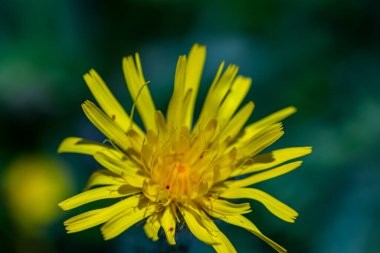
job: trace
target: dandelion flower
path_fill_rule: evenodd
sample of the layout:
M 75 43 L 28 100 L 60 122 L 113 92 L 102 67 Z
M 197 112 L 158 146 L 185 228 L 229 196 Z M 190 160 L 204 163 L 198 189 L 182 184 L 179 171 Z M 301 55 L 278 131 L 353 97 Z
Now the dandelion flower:
M 254 200 L 260 202 L 273 214 L 284 221 L 293 222 L 298 214 L 294 210 L 265 192 L 251 186 L 257 183 L 277 177 L 298 168 L 302 164 L 301 160 L 285 163 L 311 153 L 311 147 L 297 147 L 280 149 L 261 154 L 261 152 L 280 138 L 284 133 L 281 121 L 296 111 L 295 107 L 288 107 L 249 125 L 245 126 L 254 108 L 254 102 L 249 102 L 239 108 L 251 85 L 251 79 L 237 75 L 238 67 L 230 64 L 224 71 L 224 63 L 221 64 L 212 83 L 197 121 L 193 120 L 195 103 L 205 60 L 206 47 L 195 44 L 188 55 L 180 56 L 176 67 L 174 89 L 165 117 L 162 112 L 156 109 L 143 74 L 139 55 L 129 56 L 123 59 L 123 67 L 126 83 L 134 103 L 130 116 L 120 105 L 99 75 L 93 69 L 83 76 L 100 107 L 89 101 L 84 102 L 82 106 L 85 116 L 107 137 L 107 142 L 99 143 L 90 141 L 77 137 L 69 137 L 60 144 L 59 151 L 91 155 L 104 169 L 95 171 L 89 178 L 85 191 L 58 204 L 64 210 L 69 210 L 97 200 L 114 198 L 119 200 L 110 206 L 85 212 L 64 221 L 68 233 L 78 232 L 102 224 L 101 231 L 105 240 L 115 238 L 136 223 L 143 221 L 145 234 L 153 240 L 159 240 L 159 230 L 163 231 L 169 244 L 176 245 L 175 236 L 178 224 L 185 223 L 195 237 L 214 248 L 216 252 L 237 252 L 230 241 L 215 225 L 215 219 L 246 229 L 263 240 L 278 252 L 286 252 L 285 249 L 264 235 L 244 214 L 251 212 L 250 203 L 236 203 L 236 199 Z M 133 115 L 136 108 L 143 122 L 144 130 L 133 121 Z

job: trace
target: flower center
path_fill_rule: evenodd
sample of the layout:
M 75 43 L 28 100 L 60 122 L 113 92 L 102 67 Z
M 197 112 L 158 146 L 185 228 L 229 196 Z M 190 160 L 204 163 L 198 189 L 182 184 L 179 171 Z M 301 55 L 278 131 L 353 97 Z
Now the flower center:
M 167 167 L 167 173 L 163 174 L 160 181 L 164 189 L 167 191 L 170 198 L 186 198 L 190 197 L 192 187 L 192 183 L 190 173 L 191 169 L 188 165 L 180 163 L 181 162 L 177 162 L 172 165 Z
M 209 148 L 211 139 L 215 129 L 213 128 L 203 131 L 199 134 L 191 136 L 189 130 L 183 127 L 179 133 L 173 130 L 173 134 L 164 133 L 157 135 L 149 130 L 147 137 L 147 142 L 144 144 L 142 152 L 142 159 L 146 167 L 150 174 L 150 179 L 144 182 L 143 191 L 146 197 L 156 203 L 167 205 L 172 201 L 181 202 L 194 199 L 207 193 L 213 183 L 215 165 L 218 166 L 218 149 L 213 149 Z

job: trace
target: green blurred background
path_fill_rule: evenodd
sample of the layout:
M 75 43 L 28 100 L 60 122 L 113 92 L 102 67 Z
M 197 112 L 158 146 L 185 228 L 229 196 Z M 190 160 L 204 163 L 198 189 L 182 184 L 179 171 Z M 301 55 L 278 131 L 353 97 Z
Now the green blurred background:
M 296 209 L 300 214 L 295 224 L 286 224 L 272 215 L 259 204 L 253 203 L 254 212 L 248 215 L 266 234 L 292 252 L 333 253 L 380 253 L 380 170 L 379 166 L 380 134 L 380 2 L 375 0 L 330 1 L 326 0 L 296 1 L 274 0 L 202 1 L 146 0 L 122 1 L 60 0 L 47 1 L 0 0 L 0 176 L 1 180 L 0 203 L 0 252 L 212 252 L 210 248 L 197 241 L 186 229 L 178 233 L 178 245 L 170 248 L 163 239 L 155 243 L 144 237 L 141 223 L 112 241 L 103 242 L 98 228 L 71 235 L 66 234 L 62 224 L 63 220 L 91 207 L 64 213 L 55 204 L 65 198 L 82 190 L 87 178 L 97 165 L 91 158 L 77 155 L 57 155 L 56 150 L 61 140 L 68 136 L 80 136 L 99 141 L 104 139 L 84 116 L 79 105 L 86 99 L 93 99 L 81 76 L 91 68 L 96 68 L 129 112 L 131 101 L 124 83 L 121 64 L 122 57 L 135 52 L 140 52 L 146 79 L 151 81 L 150 87 L 158 108 L 165 110 L 172 89 L 175 66 L 178 55 L 187 53 L 195 41 L 207 45 L 208 54 L 198 102 L 203 98 L 220 62 L 234 63 L 240 66 L 240 73 L 253 78 L 253 87 L 248 97 L 257 104 L 252 121 L 289 105 L 296 105 L 300 111 L 285 122 L 286 135 L 274 147 L 312 145 L 315 151 L 298 170 L 282 177 L 261 183 L 260 187 Z M 249 232 L 227 225 L 219 224 L 240 252 L 274 252 Z

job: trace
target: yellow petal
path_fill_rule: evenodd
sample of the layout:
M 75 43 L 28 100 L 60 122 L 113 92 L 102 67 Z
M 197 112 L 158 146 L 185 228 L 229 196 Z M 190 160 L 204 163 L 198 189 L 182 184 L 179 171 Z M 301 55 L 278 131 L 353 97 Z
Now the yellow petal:
M 133 122 L 132 123 L 133 125 L 131 127 L 131 119 L 110 91 L 105 83 L 95 70 L 91 69 L 90 72 L 84 75 L 84 78 L 90 90 L 96 99 L 103 111 L 125 132 L 132 127 L 138 133 L 143 136 L 141 129 Z
M 184 219 L 187 225 L 190 230 L 194 235 L 196 237 L 203 242 L 207 244 L 213 244 L 217 243 L 217 242 L 208 229 L 203 225 L 201 220 L 199 216 L 191 210 L 185 207 L 179 207 L 179 208 Z
M 183 108 L 180 115 L 179 120 L 180 124 L 182 125 L 189 124 L 187 123 L 189 116 L 187 115 L 189 115 L 188 113 L 184 113 L 184 112 L 189 111 L 190 106 L 192 101 L 191 99 L 193 98 L 193 91 L 194 90 L 190 89 L 188 90 L 187 90 L 183 99 L 183 103 L 182 106 Z M 191 119 L 193 116 L 194 115 L 191 115 Z M 187 125 L 186 127 L 188 127 Z
M 223 126 L 228 122 L 235 112 L 236 110 L 239 106 L 246 95 L 251 85 L 252 80 L 249 78 L 238 76 L 235 80 L 230 89 L 229 92 L 222 103 L 218 111 L 218 121 L 220 121 L 222 126 Z
M 158 134 L 157 136 L 153 130 L 148 130 L 146 135 L 146 139 L 147 143 L 153 146 L 154 147 L 155 147 L 159 145 L 159 139 Z
M 252 113 L 254 108 L 254 104 L 253 102 L 249 102 L 242 108 L 239 111 L 227 124 L 223 129 L 220 134 L 220 140 L 225 141 L 228 137 L 232 140 L 236 137 L 249 118 Z
M 149 199 L 153 202 L 155 202 L 159 200 L 161 205 L 165 206 L 168 205 L 171 200 L 169 199 L 168 192 L 162 192 L 161 190 L 161 186 L 155 183 L 152 183 L 151 180 L 147 179 L 149 180 L 145 180 L 143 185 L 142 192 L 144 193 L 145 197 Z
M 218 229 L 217 228 L 215 229 L 216 226 L 212 229 L 216 232 L 218 236 L 218 244 L 213 244 L 212 246 L 215 250 L 218 253 L 236 253 L 237 251 L 227 237 Z
M 241 215 L 236 215 L 232 216 L 228 216 L 220 217 L 220 219 L 228 223 L 244 228 L 257 236 L 264 241 L 274 249 L 278 252 L 282 253 L 284 252 L 288 252 L 284 248 L 273 241 L 261 233 L 261 231 L 249 220 L 243 216 Z
M 229 148 L 237 148 L 238 152 L 238 160 L 242 159 L 246 159 L 251 157 L 259 153 L 266 148 L 271 145 L 283 136 L 284 132 L 282 128 L 282 123 L 277 123 L 265 128 L 260 131 L 250 139 L 245 142 L 238 142 Z
M 226 70 L 220 78 L 221 79 L 215 79 L 220 77 L 217 75 L 209 90 L 202 108 L 202 110 L 198 120 L 194 128 L 195 131 L 197 131 L 199 127 L 203 127 L 212 118 L 216 116 L 220 106 L 228 92 L 236 76 L 238 71 L 238 67 L 234 65 L 229 65 Z M 219 68 L 218 75 L 221 70 Z M 223 64 L 220 66 L 223 67 Z
M 268 194 L 260 190 L 252 188 L 230 188 L 220 194 L 220 197 L 230 199 L 237 199 L 246 198 L 258 201 L 262 203 L 268 210 L 281 219 L 285 221 L 293 223 L 298 215 L 296 211 Z
M 124 180 L 119 176 L 118 175 L 106 170 L 98 170 L 94 172 L 93 172 L 89 179 L 85 188 L 86 191 L 92 187 L 102 185 L 112 185 L 119 184 L 123 183 Z
M 107 169 L 116 174 L 122 177 L 125 181 L 128 184 L 135 187 L 141 188 L 146 177 L 142 175 L 142 170 L 137 166 L 127 161 L 123 161 L 115 158 L 111 156 L 106 153 L 100 152 L 98 152 L 94 157 L 96 161 L 106 168 Z
M 136 195 L 120 201 L 113 205 L 109 207 L 93 210 L 80 214 L 69 219 L 64 222 L 64 224 L 68 233 L 72 233 L 77 232 L 99 225 L 108 221 L 112 217 L 124 211 L 129 208 L 132 208 L 138 205 L 140 195 Z
M 131 156 L 138 157 L 138 155 L 137 155 L 140 151 L 144 141 L 144 138 L 135 131 L 132 129 L 130 130 L 128 130 L 127 135 L 130 141 L 131 147 L 131 148 L 128 153 Z
M 185 116 L 184 125 L 191 129 L 193 118 L 195 103 L 202 74 L 205 60 L 206 56 L 206 50 L 205 46 L 195 44 L 190 51 L 188 58 L 186 67 L 185 92 L 186 94 L 190 90 L 192 90 L 189 100 L 188 106 L 184 107 L 183 111 Z
M 172 212 L 172 208 L 169 206 L 167 207 L 166 207 L 160 219 L 161 224 L 165 233 L 167 240 L 169 244 L 174 245 L 176 244 L 175 239 L 176 221 L 174 216 Z
M 242 214 L 251 212 L 250 206 L 249 203 L 236 204 L 229 202 L 225 200 L 217 199 L 211 197 L 209 198 L 204 197 L 200 197 L 198 201 L 211 216 L 214 213 L 218 213 L 224 215 L 231 215 Z
M 191 212 L 198 218 L 203 226 L 207 229 L 209 234 L 216 242 L 211 244 L 214 249 L 219 253 L 232 253 L 236 252 L 235 248 L 233 246 L 226 236 L 221 232 L 215 224 L 206 213 L 192 205 L 188 205 L 188 208 L 189 206 Z
M 108 212 L 105 210 L 98 209 L 96 210 L 92 210 L 73 217 L 65 222 L 67 233 L 72 233 L 79 232 L 92 227 L 105 223 L 109 217 L 107 217 Z
M 214 137 L 216 133 L 216 131 L 218 124 L 217 120 L 213 119 L 211 119 L 208 123 L 200 132 L 195 139 L 191 144 L 191 148 L 190 149 L 185 155 L 184 159 L 188 161 L 191 165 L 192 164 L 199 160 L 200 155 L 207 149 L 210 143 Z
M 256 156 L 246 163 L 243 169 L 236 174 L 232 175 L 241 175 L 261 171 L 270 168 L 288 161 L 294 159 L 310 154 L 312 151 L 312 147 L 295 147 L 293 148 L 287 148 L 276 150 L 260 155 Z
M 222 61 L 213 80 L 213 82 L 211 84 L 209 89 L 213 89 L 214 90 L 216 85 L 217 85 L 219 81 L 223 71 L 225 63 L 226 62 Z M 235 65 L 231 65 L 228 67 L 233 66 Z
M 148 88 L 147 83 L 144 78 L 142 71 L 139 55 L 136 52 L 135 57 L 135 61 L 132 56 L 125 57 L 123 60 L 123 67 L 125 79 L 130 93 L 132 98 L 135 103 L 145 127 L 146 130 L 151 129 L 156 129 L 155 127 L 154 116 L 156 109 Z
M 297 161 L 295 162 L 294 162 L 277 167 L 260 173 L 255 174 L 246 178 L 239 180 L 235 180 L 227 181 L 224 183 L 230 187 L 243 187 L 247 186 L 264 181 L 269 179 L 274 178 L 289 172 L 301 166 L 302 162 L 303 161 Z
M 275 123 L 279 122 L 288 117 L 296 112 L 296 108 L 292 106 L 286 108 L 272 114 L 260 120 L 249 125 L 244 129 L 244 133 L 240 139 L 239 137 L 239 142 L 241 141 L 243 142 L 249 139 L 264 128 Z
M 152 214 L 147 220 L 144 226 L 144 230 L 148 238 L 153 239 L 151 240 L 156 241 L 159 239 L 158 234 L 159 228 L 160 230 L 161 225 L 158 219 L 157 215 Z
M 82 138 L 76 137 L 68 137 L 62 141 L 58 149 L 59 154 L 60 153 L 78 153 L 90 155 L 93 155 L 100 150 L 107 148 L 112 149 L 112 148 L 107 146 L 100 143 L 89 141 Z
M 169 129 L 165 121 L 165 119 L 161 111 L 156 111 L 155 118 L 157 129 L 157 133 L 159 138 L 162 143 L 166 143 L 168 139 L 169 134 Z
M 100 110 L 96 105 L 89 101 L 84 102 L 82 106 L 84 112 L 88 118 L 97 128 L 115 144 L 124 150 L 127 150 L 129 147 L 129 140 L 126 135 L 121 128 Z
M 144 144 L 142 147 L 140 155 L 141 155 L 141 159 L 144 165 L 145 170 L 147 171 L 151 171 L 151 167 L 152 169 L 154 166 L 154 148 L 152 145 L 148 144 Z
M 99 200 L 103 199 L 118 198 L 123 197 L 137 193 L 141 191 L 141 189 L 129 187 L 126 188 L 124 185 L 114 185 L 110 186 L 101 187 L 89 190 L 81 193 L 70 198 L 65 200 L 58 204 L 63 210 L 69 210 L 88 203 Z
M 168 126 L 174 129 L 179 129 L 182 125 L 183 122 L 180 121 L 181 116 L 180 115 L 184 114 L 183 101 L 185 94 L 186 67 L 187 63 L 186 56 L 180 56 L 178 60 L 175 75 L 174 90 L 168 106 L 167 114 Z
M 191 142 L 191 138 L 189 130 L 187 127 L 182 127 L 179 131 L 175 131 L 175 133 L 172 133 L 171 134 L 172 136 L 176 133 L 179 132 L 179 134 L 178 141 L 173 143 L 173 147 L 175 151 L 176 150 L 177 153 L 187 153 L 188 149 L 189 150 Z
M 231 177 L 231 173 L 232 173 L 235 167 L 236 149 L 232 149 L 230 152 L 224 155 L 220 156 L 216 163 L 217 163 L 216 167 L 214 170 L 214 184 L 223 181 L 228 178 Z
M 101 231 L 103 236 L 105 240 L 109 240 L 114 238 L 119 235 L 133 225 L 142 220 L 150 216 L 155 210 L 154 206 L 147 206 L 140 208 L 136 207 L 111 218 L 110 220 L 101 227 Z

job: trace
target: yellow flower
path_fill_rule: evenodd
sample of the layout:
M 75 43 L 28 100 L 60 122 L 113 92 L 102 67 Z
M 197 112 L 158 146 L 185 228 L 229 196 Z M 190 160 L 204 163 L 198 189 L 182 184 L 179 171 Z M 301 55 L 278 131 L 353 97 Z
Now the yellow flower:
M 105 169 L 96 171 L 91 176 L 84 192 L 68 199 L 58 204 L 62 209 L 69 210 L 93 201 L 104 199 L 117 198 L 121 200 L 111 206 L 86 212 L 69 219 L 64 223 L 68 233 L 78 232 L 102 224 L 101 231 L 106 240 L 114 238 L 139 221 L 145 220 L 144 230 L 147 236 L 153 240 L 158 240 L 158 231 L 162 228 L 169 244 L 175 245 L 176 224 L 184 222 L 195 237 L 214 248 L 218 252 L 236 252 L 228 238 L 218 229 L 213 220 L 218 219 L 246 229 L 263 240 L 279 252 L 285 252 L 285 249 L 264 235 L 260 231 L 244 214 L 251 212 L 250 204 L 246 202 L 240 204 L 232 203 L 229 199 L 249 199 L 259 201 L 271 212 L 284 221 L 293 222 L 298 215 L 296 211 L 261 190 L 248 186 L 282 175 L 295 169 L 303 163 L 299 161 L 283 164 L 288 161 L 311 153 L 311 147 L 298 147 L 281 149 L 259 154 L 284 134 L 281 121 L 296 111 L 295 107 L 288 107 L 256 122 L 244 127 L 254 108 L 253 102 L 249 102 L 238 110 L 251 85 L 251 79 L 237 75 L 238 67 L 230 64 L 225 71 L 222 63 L 209 90 L 198 119 L 193 126 L 194 107 L 205 60 L 206 50 L 204 46 L 194 45 L 188 56 L 180 56 L 176 67 L 174 90 L 167 111 L 166 118 L 155 106 L 143 75 L 139 55 L 129 56 L 123 59 L 123 68 L 127 85 L 134 102 L 131 115 L 127 114 L 115 98 L 99 75 L 93 70 L 83 76 L 101 109 L 89 101 L 83 102 L 82 107 L 87 117 L 107 138 L 109 145 L 93 142 L 76 137 L 71 137 L 64 140 L 59 148 L 59 152 L 69 152 L 90 155 Z M 141 117 L 145 131 L 133 122 L 133 114 L 136 107 Z

